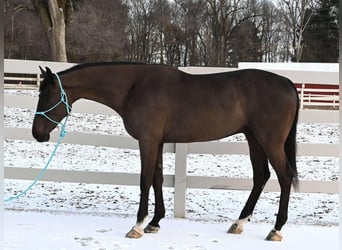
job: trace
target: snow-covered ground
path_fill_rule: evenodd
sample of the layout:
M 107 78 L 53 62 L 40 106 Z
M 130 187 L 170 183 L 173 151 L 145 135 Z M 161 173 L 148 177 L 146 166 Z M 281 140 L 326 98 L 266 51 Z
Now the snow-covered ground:
M 242 235 L 233 235 L 225 233 L 228 227 L 227 223 L 208 223 L 200 221 L 191 221 L 184 219 L 166 219 L 162 221 L 161 228 L 158 234 L 144 235 L 140 240 L 124 239 L 126 231 L 132 226 L 132 218 L 124 218 L 116 216 L 104 217 L 67 214 L 23 213 L 5 211 L 5 250 L 15 249 L 34 250 L 40 249 L 57 250 L 65 249 L 70 250 L 86 249 L 97 250 L 142 250 L 146 249 L 161 250 L 218 250 L 237 249 L 246 250 L 250 249 L 275 250 L 297 250 L 301 249 L 320 250 L 324 249 L 331 250 L 338 250 L 338 227 L 303 226 L 289 225 L 284 228 L 283 233 L 284 237 L 282 242 L 270 242 L 263 240 L 272 225 L 260 223 L 246 225 Z
M 139 188 L 135 187 L 76 183 L 63 183 L 39 182 L 27 195 L 15 201 L 5 204 L 5 235 L 6 249 L 76 249 L 84 245 L 85 249 L 135 249 L 140 243 L 124 240 L 123 236 L 134 223 L 139 199 Z M 173 220 L 173 188 L 164 188 L 164 197 L 167 210 L 166 217 L 161 223 L 163 229 L 158 236 L 149 236 L 140 241 L 143 245 L 151 242 L 162 249 L 228 249 L 232 237 L 238 242 L 246 244 L 245 248 L 259 244 L 264 249 L 265 242 L 258 240 L 266 236 L 272 226 L 278 206 L 279 193 L 269 192 L 263 193 L 256 207 L 249 230 L 242 236 L 228 236 L 224 232 L 232 221 L 237 218 L 249 194 L 244 191 L 208 190 L 189 189 L 187 193 L 187 220 Z M 338 217 L 338 194 L 313 194 L 293 193 L 290 199 L 288 224 L 284 228 L 284 235 L 287 239 L 281 247 L 289 250 L 293 240 L 305 242 L 307 236 L 301 237 L 299 233 L 308 231 L 313 234 L 326 230 L 332 239 L 332 243 L 336 248 L 330 248 L 324 245 L 326 249 L 336 249 Z M 138 173 L 140 169 L 139 151 L 133 150 L 63 144 L 58 151 L 50 168 L 59 169 Z M 251 177 L 252 173 L 248 156 L 240 155 L 201 155 L 188 155 L 188 175 L 243 177 Z M 15 140 L 4 140 L 4 165 L 10 167 L 43 167 L 54 147 L 53 143 L 43 143 Z M 116 116 L 73 114 L 68 123 L 67 130 L 93 133 L 126 135 L 120 118 Z M 339 180 L 338 157 L 312 157 L 300 156 L 298 160 L 299 179 L 312 180 Z M 338 124 L 298 124 L 298 141 L 302 142 L 335 144 L 339 143 Z M 5 107 L 5 126 L 31 128 L 34 111 Z M 44 233 L 45 238 L 54 240 L 54 248 L 47 247 L 35 248 L 39 242 L 32 241 L 32 248 L 21 248 L 19 243 L 26 233 L 29 238 L 38 237 L 38 232 Z M 20 180 L 5 180 L 4 194 L 5 199 L 26 188 L 31 182 Z M 164 157 L 164 174 L 174 174 L 174 155 L 166 153 Z M 36 95 L 33 91 L 8 91 L 4 94 L 15 94 Z M 317 243 L 312 245 L 319 248 L 326 241 L 322 239 L 321 245 L 319 237 L 309 236 L 310 240 L 317 239 Z M 245 139 L 241 134 L 224 140 L 240 141 Z M 151 193 L 150 214 L 153 214 L 153 197 Z M 177 239 L 181 236 L 185 236 L 183 246 Z M 184 228 L 186 233 L 182 233 L 178 228 Z M 28 233 L 31 228 L 36 231 Z M 316 227 L 306 227 L 313 224 Z M 19 233 L 12 235 L 11 231 Z M 66 245 L 62 242 L 71 242 Z

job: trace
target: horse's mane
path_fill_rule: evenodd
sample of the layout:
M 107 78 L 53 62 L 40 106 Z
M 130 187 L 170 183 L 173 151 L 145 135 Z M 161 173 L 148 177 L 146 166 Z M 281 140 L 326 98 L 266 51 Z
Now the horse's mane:
M 103 66 L 120 65 L 146 65 L 145 63 L 135 62 L 94 62 L 92 63 L 84 63 L 78 64 L 70 68 L 63 71 L 59 72 L 60 75 L 83 69 L 84 68 L 98 66 Z

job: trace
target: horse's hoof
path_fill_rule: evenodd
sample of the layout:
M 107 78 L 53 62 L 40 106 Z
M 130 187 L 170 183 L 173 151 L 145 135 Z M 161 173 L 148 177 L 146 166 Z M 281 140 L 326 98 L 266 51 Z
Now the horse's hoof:
M 139 232 L 141 231 L 134 228 L 132 228 L 126 235 L 125 237 L 128 238 L 133 239 L 137 239 L 142 237 L 143 236 L 143 232 Z
M 156 227 L 151 225 L 147 225 L 144 230 L 145 233 L 158 233 L 158 232 L 160 228 L 161 227 Z
M 283 237 L 280 231 L 275 230 L 273 229 L 268 235 L 266 238 L 266 240 L 271 241 L 281 241 Z
M 234 223 L 229 229 L 227 232 L 227 233 L 234 234 L 241 234 L 243 231 L 243 226 L 236 223 Z

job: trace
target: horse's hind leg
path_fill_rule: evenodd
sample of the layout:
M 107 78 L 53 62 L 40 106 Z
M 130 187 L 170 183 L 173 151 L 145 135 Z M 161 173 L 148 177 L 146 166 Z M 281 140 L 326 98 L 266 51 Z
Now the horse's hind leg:
M 275 171 L 277 175 L 280 186 L 281 193 L 280 194 L 280 199 L 279 208 L 274 229 L 272 230 L 266 238 L 266 240 L 279 241 L 283 238 L 282 237 L 280 231 L 283 226 L 287 221 L 288 211 L 289 198 L 291 189 L 292 182 L 294 177 L 294 173 L 289 164 L 286 157 L 283 144 L 274 145 L 274 143 L 267 151 L 268 158 Z
M 249 145 L 250 153 L 250 157 L 253 169 L 253 188 L 249 197 L 240 215 L 238 220 L 229 228 L 228 233 L 240 234 L 243 230 L 243 224 L 248 221 L 252 214 L 258 199 L 266 183 L 270 176 L 270 174 L 268 166 L 267 157 L 263 149 L 257 140 L 252 132 L 245 133 Z
M 163 198 L 162 188 L 163 180 L 163 166 L 162 157 L 163 149 L 163 145 L 162 143 L 159 147 L 157 161 L 154 172 L 153 181 L 153 186 L 155 197 L 155 211 L 154 216 L 150 223 L 148 225 L 144 230 L 145 233 L 156 233 L 159 231 L 160 227 L 159 222 L 165 215 L 165 208 Z

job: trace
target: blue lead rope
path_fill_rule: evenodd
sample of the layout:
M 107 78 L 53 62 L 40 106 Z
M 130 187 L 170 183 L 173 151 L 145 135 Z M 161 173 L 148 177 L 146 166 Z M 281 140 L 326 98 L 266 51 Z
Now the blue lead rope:
M 61 127 L 61 131 L 59 137 L 59 138 L 53 151 L 51 154 L 49 159 L 44 167 L 39 173 L 32 183 L 23 191 L 16 195 L 12 197 L 5 199 L 4 202 L 9 202 L 19 198 L 20 197 L 25 195 L 33 186 L 37 184 L 37 182 L 41 180 L 42 176 L 44 175 L 52 160 L 55 155 L 58 148 L 66 134 L 66 129 L 65 129 L 68 118 L 69 115 L 71 111 L 71 107 L 69 104 L 67 96 L 62 86 L 61 80 L 59 76 L 55 72 L 55 75 L 57 78 L 59 84 L 61 95 L 61 100 L 55 105 L 49 109 L 45 111 L 40 112 L 36 112 L 36 115 L 41 115 L 43 116 L 50 121 L 58 125 L 61 123 L 52 119 L 46 114 L 54 109 L 59 105 L 61 104 L 65 104 L 67 113 L 67 117 L 65 118 L 64 122 Z

